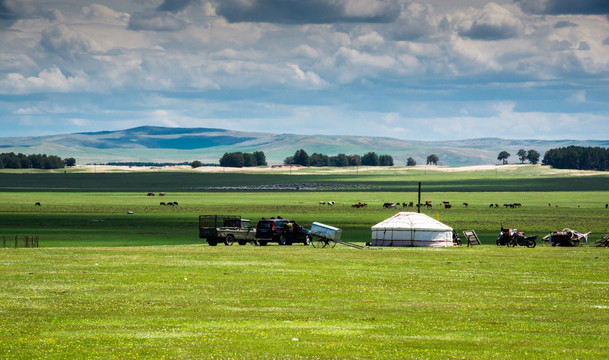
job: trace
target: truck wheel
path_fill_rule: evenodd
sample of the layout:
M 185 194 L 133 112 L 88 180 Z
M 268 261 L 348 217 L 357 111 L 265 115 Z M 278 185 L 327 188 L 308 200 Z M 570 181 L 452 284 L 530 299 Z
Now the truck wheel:
M 311 244 L 311 237 L 308 235 L 306 235 L 304 239 L 304 242 L 303 242 L 305 246 L 307 246 Z
M 287 245 L 287 240 L 285 236 L 283 234 L 279 239 L 278 241 L 279 245 Z
M 224 243 L 227 246 L 232 246 L 234 242 L 234 236 L 230 234 L 226 236 Z

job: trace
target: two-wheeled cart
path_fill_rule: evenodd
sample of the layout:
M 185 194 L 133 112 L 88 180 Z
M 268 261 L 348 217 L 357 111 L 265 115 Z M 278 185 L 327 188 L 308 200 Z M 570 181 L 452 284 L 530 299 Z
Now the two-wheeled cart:
M 316 222 L 313 222 L 311 228 L 311 234 L 315 237 L 312 242 L 312 245 L 316 248 L 325 248 L 327 247 L 332 248 L 336 246 L 336 243 L 340 241 L 342 230 L 338 228 L 328 225 Z
M 341 242 L 341 236 L 342 230 L 339 228 L 317 222 L 313 222 L 311 228 L 311 235 L 315 237 L 312 241 L 312 245 L 316 248 L 334 248 L 336 244 L 340 244 L 351 247 L 359 249 L 365 249 L 369 247 L 349 242 Z

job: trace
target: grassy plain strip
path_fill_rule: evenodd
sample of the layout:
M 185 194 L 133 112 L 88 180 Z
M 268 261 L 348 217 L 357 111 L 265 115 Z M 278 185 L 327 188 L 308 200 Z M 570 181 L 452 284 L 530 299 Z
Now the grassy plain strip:
M 504 168 L 498 167 L 493 170 L 475 171 L 471 170 L 439 171 L 408 167 L 365 171 L 359 172 L 353 168 L 331 172 L 320 169 L 305 168 L 289 173 L 278 173 L 271 170 L 261 170 L 255 173 L 245 172 L 241 173 L 232 171 L 224 173 L 162 171 L 102 173 L 86 173 L 68 170 L 64 173 L 54 171 L 29 173 L 0 170 L 0 191 L 9 192 L 21 191 L 98 192 L 135 192 L 140 191 L 193 192 L 255 190 L 262 187 L 300 184 L 302 188 L 318 188 L 324 191 L 362 191 L 417 192 L 418 182 L 423 182 L 424 191 L 439 192 L 497 192 L 556 191 L 609 191 L 609 174 L 594 172 L 575 172 L 559 171 L 545 167 L 524 165 L 515 167 Z
M 382 192 L 251 192 L 169 193 L 164 197 L 149 197 L 144 193 L 34 193 L 3 193 L 3 201 L 0 205 L 0 236 L 23 235 L 31 234 L 41 236 L 40 246 L 124 246 L 192 244 L 198 243 L 197 224 L 199 214 L 238 214 L 255 222 L 262 217 L 279 216 L 294 219 L 308 228 L 314 220 L 343 228 L 343 240 L 359 242 L 370 242 L 371 226 L 402 210 L 415 210 L 411 208 L 383 209 L 382 204 L 388 201 L 416 201 L 416 193 Z M 437 218 L 459 231 L 474 229 L 485 243 L 493 243 L 502 225 L 542 236 L 552 231 L 569 228 L 584 232 L 593 231 L 592 241 L 609 231 L 609 210 L 603 207 L 607 192 L 529 192 L 519 193 L 503 192 L 483 193 L 440 192 L 424 194 L 424 199 L 433 201 L 436 208 L 423 211 L 432 217 Z M 449 200 L 454 204 L 451 210 L 436 206 L 442 200 Z M 503 203 L 522 202 L 523 208 L 505 208 Z M 351 203 L 368 202 L 367 208 L 353 209 Z M 159 202 L 178 202 L 179 206 L 160 206 Z M 335 206 L 319 205 L 321 200 L 337 202 Z M 491 203 L 499 203 L 499 208 L 488 208 Z M 469 207 L 462 206 L 462 202 L 469 202 Z M 42 206 L 34 206 L 35 202 L 41 202 Z
M 68 358 L 147 359 L 372 359 L 418 358 L 423 359 L 600 359 L 609 357 L 609 274 L 609 254 L 600 248 L 561 248 L 509 249 L 490 246 L 444 249 L 391 249 L 360 251 L 346 248 L 320 249 L 309 247 L 211 247 L 199 245 L 174 247 L 45 249 L 0 249 L 0 303 L 0 350 L 6 359 Z

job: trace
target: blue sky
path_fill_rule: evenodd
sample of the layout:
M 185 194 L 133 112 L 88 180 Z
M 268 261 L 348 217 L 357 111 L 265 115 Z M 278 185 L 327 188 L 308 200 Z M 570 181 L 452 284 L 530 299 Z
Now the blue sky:
M 414 140 L 447 140 L 488 137 L 542 139 L 609 139 L 609 0 L 500 0 L 496 1 L 314 0 L 0 0 L 0 137 L 29 136 L 121 129 L 145 125 L 180 127 L 213 127 L 234 130 L 305 134 L 382 136 Z

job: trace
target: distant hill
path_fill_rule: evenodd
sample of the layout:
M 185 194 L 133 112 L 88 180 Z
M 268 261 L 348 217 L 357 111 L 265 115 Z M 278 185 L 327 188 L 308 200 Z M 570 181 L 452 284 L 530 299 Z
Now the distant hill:
M 0 152 L 11 152 L 29 154 L 45 154 L 76 158 L 78 164 L 117 162 L 178 162 L 199 160 L 205 163 L 216 163 L 225 152 L 243 152 L 264 151 L 269 165 L 281 164 L 286 157 L 294 154 L 297 149 L 304 149 L 309 155 L 316 153 L 335 155 L 340 153 L 362 155 L 370 151 L 393 156 L 396 165 L 405 165 L 407 157 L 412 157 L 420 164 L 425 164 L 428 155 L 437 154 L 442 165 L 453 166 L 496 164 L 498 152 L 506 150 L 512 155 L 508 160 L 512 163 L 518 163 L 516 152 L 520 149 L 534 149 L 543 155 L 547 149 L 572 145 L 609 147 L 609 140 L 580 141 L 576 140 L 540 140 L 524 139 L 516 140 L 492 138 L 440 141 L 414 141 L 380 137 L 280 134 L 257 132 L 244 132 L 210 128 L 174 128 L 146 126 L 123 130 L 67 134 L 33 137 L 0 138 Z

